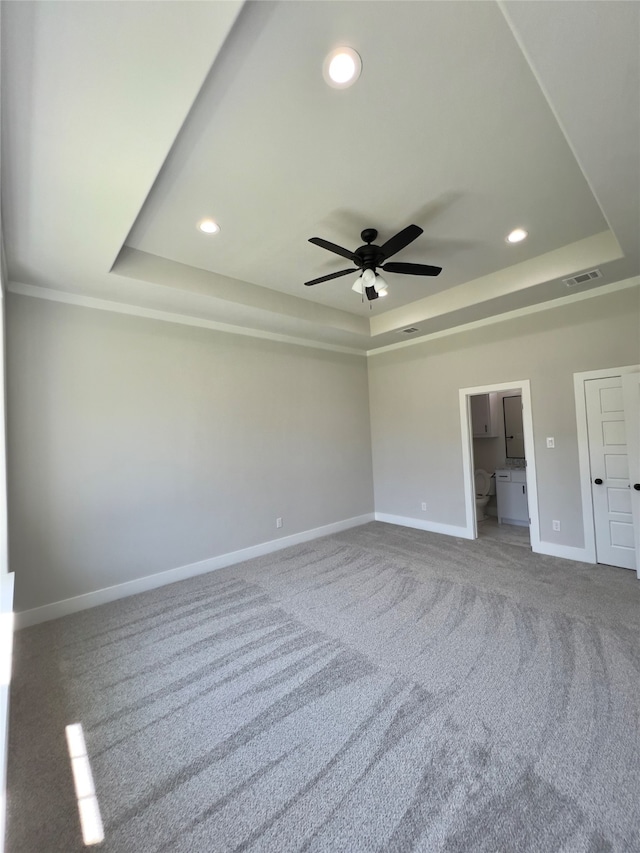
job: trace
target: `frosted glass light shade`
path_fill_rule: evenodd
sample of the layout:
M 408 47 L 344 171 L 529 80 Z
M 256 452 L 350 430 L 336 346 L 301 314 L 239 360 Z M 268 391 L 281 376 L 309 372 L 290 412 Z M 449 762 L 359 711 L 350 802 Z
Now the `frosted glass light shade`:
M 388 285 L 381 275 L 376 275 L 374 286 L 377 293 L 381 296 L 387 294 L 388 290 Z
M 357 293 L 362 295 L 367 287 L 374 287 L 379 296 L 385 296 L 388 292 L 388 285 L 381 275 L 376 275 L 373 270 L 367 269 L 358 277 L 352 286 L 352 290 Z

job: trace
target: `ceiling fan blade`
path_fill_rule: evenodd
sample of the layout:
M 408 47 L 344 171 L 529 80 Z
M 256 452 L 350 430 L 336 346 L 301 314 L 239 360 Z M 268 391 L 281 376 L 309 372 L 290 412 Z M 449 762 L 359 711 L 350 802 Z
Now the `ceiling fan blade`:
M 307 282 L 305 282 L 305 286 L 310 286 L 342 276 L 349 274 L 353 274 L 358 272 L 358 270 L 352 268 L 343 270 L 323 276 Z
M 321 238 L 314 237 L 309 239 L 309 242 L 330 251 L 349 259 L 357 262 L 358 258 L 353 252 Z
M 395 254 L 408 245 L 419 236 L 423 233 L 423 229 L 416 225 L 409 225 L 394 236 L 381 246 L 380 250 L 385 259 Z
M 399 262 L 392 262 L 380 267 L 386 272 L 398 273 L 414 275 L 431 276 L 437 276 L 442 271 L 441 267 L 422 264 Z

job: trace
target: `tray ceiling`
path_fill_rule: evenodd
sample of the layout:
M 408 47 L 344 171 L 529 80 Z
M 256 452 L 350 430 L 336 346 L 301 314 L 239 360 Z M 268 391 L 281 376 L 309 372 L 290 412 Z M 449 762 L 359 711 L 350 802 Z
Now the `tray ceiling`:
M 638 178 L 638 41 L 638 4 L 538 3 L 455 2 L 63 3 L 2 4 L 2 205 L 10 281 L 360 349 L 372 349 L 398 340 L 398 330 L 413 323 L 424 334 L 568 295 L 562 278 L 598 265 L 604 276 L 587 286 L 594 288 L 637 275 Z M 348 262 L 307 242 L 315 235 L 355 250 L 363 227 L 378 228 L 381 242 L 412 221 L 425 233 L 393 259 L 443 266 L 438 279 L 387 274 L 389 296 L 369 304 L 352 291 L 350 275 L 306 289 L 302 282 L 350 266 Z M 354 47 L 364 60 L 361 78 L 349 90 L 330 89 L 322 78 L 323 57 L 339 43 Z M 215 237 L 201 234 L 195 224 L 210 215 L 222 226 Z M 504 238 L 516 225 L 528 229 L 528 240 L 512 247 Z M 598 41 L 598 69 L 584 55 L 590 39 Z

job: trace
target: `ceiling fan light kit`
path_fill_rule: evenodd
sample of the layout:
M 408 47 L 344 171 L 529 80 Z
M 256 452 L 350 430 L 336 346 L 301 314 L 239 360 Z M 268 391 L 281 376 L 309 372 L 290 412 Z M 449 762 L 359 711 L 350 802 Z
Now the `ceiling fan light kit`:
M 373 272 L 373 270 L 367 269 L 356 280 L 352 286 L 352 290 L 361 295 L 362 295 L 371 287 L 376 294 L 370 298 L 374 299 L 380 297 L 386 296 L 388 292 L 388 283 L 378 274 Z
M 437 276 L 441 271 L 440 267 L 422 264 L 397 262 L 386 263 L 387 259 L 407 246 L 424 232 L 418 225 L 409 225 L 380 246 L 373 243 L 378 235 L 377 230 L 372 228 L 363 230 L 360 237 L 365 243 L 353 252 L 321 238 L 314 237 L 309 239 L 311 243 L 348 259 L 363 271 L 352 286 L 352 290 L 360 294 L 365 293 L 369 302 L 387 294 L 388 284 L 377 271 L 378 267 L 387 272 L 425 276 Z M 342 270 L 305 282 L 305 286 L 312 286 L 339 277 L 353 273 L 353 268 Z

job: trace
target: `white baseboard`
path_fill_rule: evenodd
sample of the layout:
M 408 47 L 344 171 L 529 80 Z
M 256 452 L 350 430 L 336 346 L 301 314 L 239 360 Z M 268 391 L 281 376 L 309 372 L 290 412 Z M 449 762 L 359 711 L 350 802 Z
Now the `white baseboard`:
M 295 545 L 371 522 L 376 521 L 472 540 L 468 528 L 424 520 L 376 512 L 350 518 L 288 536 L 272 540 L 250 547 L 133 580 L 24 611 L 15 613 L 15 628 L 20 629 L 156 588 L 233 565 Z M 539 541 L 531 550 L 537 553 L 591 564 L 585 549 Z
M 589 557 L 586 548 L 581 548 L 553 543 L 546 541 L 539 541 L 535 545 L 532 541 L 532 552 L 580 562 L 593 564 L 593 562 Z
M 375 512 L 375 520 L 383 522 L 442 534 L 462 538 L 469 539 L 473 538 L 467 528 L 424 520 Z
M 16 629 L 24 628 L 142 592 L 233 565 L 286 548 L 374 521 L 374 513 L 369 513 L 266 542 L 257 545 L 119 584 L 14 614 Z
M 474 539 L 467 528 L 439 523 L 375 512 L 375 520 L 379 521 L 466 539 Z M 545 541 L 545 542 L 532 543 L 532 552 L 585 563 L 594 563 L 589 559 L 587 549 L 557 544 Z

